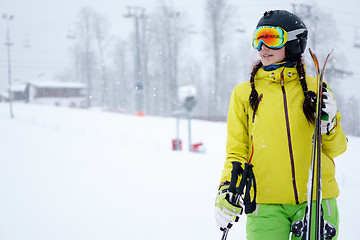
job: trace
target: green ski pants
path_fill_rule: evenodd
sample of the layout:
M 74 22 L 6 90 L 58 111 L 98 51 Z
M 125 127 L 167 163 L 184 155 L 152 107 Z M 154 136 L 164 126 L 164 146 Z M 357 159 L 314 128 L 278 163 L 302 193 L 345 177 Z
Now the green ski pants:
M 299 240 L 302 238 L 293 236 L 291 232 L 291 224 L 297 220 L 303 219 L 305 214 L 306 202 L 298 205 L 276 204 L 258 204 L 255 211 L 252 213 L 247 215 L 247 222 L 246 226 L 247 240 Z M 338 236 L 339 217 L 337 203 L 335 197 L 330 199 L 323 199 L 322 203 L 325 220 L 333 224 L 336 228 L 337 233 L 333 240 L 336 240 Z M 315 239 L 315 200 L 314 202 L 312 228 L 312 235 L 311 239 Z

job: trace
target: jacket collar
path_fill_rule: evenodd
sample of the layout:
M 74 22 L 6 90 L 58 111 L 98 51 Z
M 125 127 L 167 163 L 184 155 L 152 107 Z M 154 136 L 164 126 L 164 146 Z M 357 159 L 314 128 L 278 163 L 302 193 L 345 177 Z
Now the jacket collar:
M 262 68 L 260 68 L 257 72 L 255 76 L 255 83 L 257 79 L 258 80 L 262 79 L 267 81 L 276 82 L 280 82 L 281 78 L 281 74 L 283 71 L 284 82 L 292 81 L 294 80 L 298 80 L 299 78 L 299 76 L 296 67 L 289 67 L 283 66 L 281 67 L 280 67 L 271 71 L 267 71 Z
M 281 63 L 274 64 L 267 66 L 263 66 L 263 69 L 266 71 L 273 71 L 281 67 L 288 67 L 292 68 L 296 66 L 296 62 L 294 61 L 286 61 L 284 62 L 279 62 Z

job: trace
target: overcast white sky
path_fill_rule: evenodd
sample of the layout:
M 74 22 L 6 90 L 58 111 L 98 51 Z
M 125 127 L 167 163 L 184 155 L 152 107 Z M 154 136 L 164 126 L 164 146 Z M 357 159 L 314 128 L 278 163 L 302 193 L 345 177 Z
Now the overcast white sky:
M 70 66 L 71 62 L 69 47 L 73 44 L 72 40 L 66 38 L 69 29 L 77 20 L 77 15 L 81 8 L 88 7 L 108 17 L 111 27 L 111 34 L 127 38 L 133 26 L 133 22 L 123 17 L 126 12 L 126 6 L 140 6 L 146 8 L 149 12 L 160 0 L 65 0 L 61 1 L 47 0 L 0 0 L 1 15 L 5 13 L 14 15 L 14 19 L 10 23 L 10 34 L 14 44 L 11 48 L 11 59 L 13 82 L 35 80 L 40 77 L 50 79 L 57 73 Z M 343 51 L 347 51 L 354 56 L 349 58 L 355 60 L 355 55 L 358 50 L 353 51 L 352 47 L 356 26 L 360 29 L 360 15 L 358 11 L 360 4 L 359 0 L 309 0 L 305 3 L 315 3 L 322 6 L 324 12 L 332 13 L 342 31 L 340 34 L 347 48 L 339 48 Z M 240 13 L 239 23 L 244 23 L 249 39 L 254 27 L 264 11 L 271 9 L 284 9 L 291 10 L 291 3 L 304 3 L 303 1 L 286 1 L 274 0 L 270 1 L 258 0 L 256 2 L 231 0 L 237 7 Z M 185 0 L 177 1 L 172 1 L 175 8 L 182 12 L 187 12 L 193 20 L 195 30 L 201 32 L 203 24 L 204 6 L 205 0 Z M 6 20 L 0 19 L 0 92 L 6 91 L 8 84 L 8 69 L 7 50 L 4 44 L 6 35 Z M 32 46 L 24 49 L 23 44 L 27 39 Z M 200 40 L 197 44 L 201 44 Z

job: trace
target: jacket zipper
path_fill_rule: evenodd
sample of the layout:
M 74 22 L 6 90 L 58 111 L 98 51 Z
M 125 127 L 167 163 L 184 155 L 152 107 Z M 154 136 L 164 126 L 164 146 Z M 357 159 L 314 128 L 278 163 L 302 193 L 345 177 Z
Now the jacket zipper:
M 250 158 L 249 159 L 249 163 L 251 163 L 253 157 L 254 151 L 253 141 L 253 137 L 251 134 L 251 149 L 252 149 Z
M 290 157 L 292 174 L 292 181 L 295 199 L 296 204 L 299 204 L 297 187 L 296 183 L 295 174 L 295 168 L 293 152 L 292 144 L 291 139 L 290 129 L 289 118 L 287 102 L 286 94 L 284 84 L 284 75 L 282 70 L 281 74 L 281 78 L 280 80 L 283 96 L 284 108 L 285 114 L 286 126 L 287 130 L 288 144 Z

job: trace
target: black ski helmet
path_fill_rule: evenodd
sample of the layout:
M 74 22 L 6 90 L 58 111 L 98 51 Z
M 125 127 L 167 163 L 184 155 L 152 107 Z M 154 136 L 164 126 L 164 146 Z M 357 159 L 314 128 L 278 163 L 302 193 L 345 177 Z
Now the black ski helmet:
M 265 12 L 263 17 L 258 21 L 257 27 L 262 26 L 275 26 L 280 27 L 287 31 L 287 32 L 295 30 L 304 29 L 304 31 L 297 35 L 297 39 L 289 41 L 285 44 L 286 59 L 292 59 L 296 58 L 302 54 L 305 50 L 307 42 L 307 35 L 308 31 L 303 21 L 298 17 L 292 13 L 285 10 L 272 10 Z

